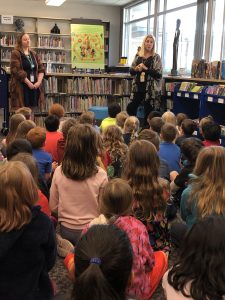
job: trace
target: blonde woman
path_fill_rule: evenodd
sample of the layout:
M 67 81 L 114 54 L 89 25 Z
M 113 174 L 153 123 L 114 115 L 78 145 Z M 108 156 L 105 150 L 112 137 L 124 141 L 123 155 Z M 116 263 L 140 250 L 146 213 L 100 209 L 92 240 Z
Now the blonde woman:
M 150 34 L 145 37 L 142 44 L 141 49 L 138 54 L 135 58 L 132 64 L 130 72 L 134 77 L 132 84 L 132 88 L 131 101 L 127 107 L 127 111 L 129 115 L 136 116 L 137 109 L 141 102 L 144 101 L 145 117 L 145 124 L 147 119 L 148 114 L 153 110 L 160 110 L 161 106 L 161 88 L 162 70 L 162 66 L 161 59 L 159 54 L 155 53 L 155 40 L 154 36 Z

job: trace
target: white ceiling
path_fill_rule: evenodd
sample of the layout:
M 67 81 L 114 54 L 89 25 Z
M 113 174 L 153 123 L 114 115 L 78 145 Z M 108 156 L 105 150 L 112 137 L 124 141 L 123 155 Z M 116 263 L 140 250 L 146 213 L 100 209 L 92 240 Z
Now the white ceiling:
M 101 5 L 118 6 L 123 6 L 134 1 L 135 0 L 67 0 L 67 2 L 72 3 L 86 4 L 93 5 Z

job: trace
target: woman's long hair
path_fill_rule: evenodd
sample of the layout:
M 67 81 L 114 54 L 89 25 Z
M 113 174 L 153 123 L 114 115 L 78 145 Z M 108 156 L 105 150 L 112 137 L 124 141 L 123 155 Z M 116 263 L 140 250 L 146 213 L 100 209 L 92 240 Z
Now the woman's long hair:
M 81 238 L 76 246 L 75 269 L 75 282 L 72 297 L 73 300 L 85 300 L 89 299 L 96 300 L 125 300 L 126 298 L 125 292 L 131 273 L 133 258 L 131 245 L 126 233 L 113 225 L 93 225 Z
M 139 54 L 140 57 L 144 57 L 145 55 L 144 56 L 145 52 L 145 41 L 149 38 L 151 38 L 153 41 L 152 55 L 156 54 L 155 53 L 155 37 L 151 34 L 147 35 L 146 35 L 143 40 L 141 47 L 141 49 L 138 54 Z
M 125 171 L 124 176 L 128 181 L 133 191 L 134 198 L 139 202 L 143 210 L 144 215 L 144 219 L 148 220 L 152 218 L 155 209 L 165 209 L 165 201 L 163 198 L 163 190 L 159 182 L 158 173 L 160 163 L 155 146 L 150 142 L 143 140 L 135 140 L 129 148 Z
M 190 297 L 196 300 L 222 300 L 225 293 L 225 236 L 224 232 L 225 224 L 225 218 L 222 216 L 217 216 L 215 215 L 204 218 L 195 224 L 187 234 L 180 250 L 180 253 L 177 261 L 169 272 L 168 275 L 168 282 L 174 289 L 181 292 L 186 297 Z
M 197 203 L 197 209 L 199 217 L 203 217 L 212 213 L 225 215 L 225 187 L 224 183 L 225 175 L 225 148 L 218 146 L 212 146 L 210 147 L 205 147 L 200 151 L 196 161 L 195 167 L 193 173 L 198 177 L 191 181 L 191 192 L 189 198 L 189 202 L 196 201 Z
M 79 124 L 70 128 L 67 138 L 65 148 L 64 157 L 62 163 L 62 171 L 64 175 L 68 178 L 75 180 L 84 180 L 94 175 L 98 172 L 96 161 L 96 158 L 98 154 L 97 135 L 95 129 L 91 126 L 87 124 Z

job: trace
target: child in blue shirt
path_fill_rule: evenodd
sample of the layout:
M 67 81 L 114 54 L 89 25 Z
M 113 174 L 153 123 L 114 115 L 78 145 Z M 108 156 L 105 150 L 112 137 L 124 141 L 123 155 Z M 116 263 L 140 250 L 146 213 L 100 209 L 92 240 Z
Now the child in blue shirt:
M 166 160 L 169 166 L 170 172 L 173 171 L 177 171 L 179 174 L 180 170 L 180 162 L 181 154 L 180 149 L 174 142 L 175 139 L 177 134 L 177 130 L 175 126 L 173 124 L 167 123 L 162 126 L 160 136 L 162 141 L 160 144 L 159 155 L 160 159 L 162 159 Z

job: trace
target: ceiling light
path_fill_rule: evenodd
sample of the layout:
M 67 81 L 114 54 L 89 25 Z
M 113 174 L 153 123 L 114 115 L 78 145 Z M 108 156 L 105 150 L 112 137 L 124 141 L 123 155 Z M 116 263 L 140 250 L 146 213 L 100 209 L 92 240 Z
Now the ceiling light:
M 45 0 L 45 4 L 49 6 L 59 6 L 63 4 L 66 0 Z

